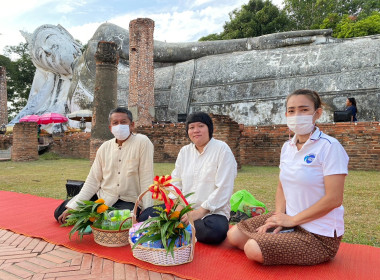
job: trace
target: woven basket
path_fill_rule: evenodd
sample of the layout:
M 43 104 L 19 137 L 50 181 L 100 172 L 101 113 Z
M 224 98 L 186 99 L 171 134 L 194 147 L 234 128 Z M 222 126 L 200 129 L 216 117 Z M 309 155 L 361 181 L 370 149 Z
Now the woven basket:
M 191 243 L 187 245 L 180 247 L 174 247 L 174 259 L 169 251 L 169 253 L 163 248 L 153 248 L 145 247 L 141 245 L 137 245 L 132 251 L 134 257 L 138 259 L 155 265 L 166 266 L 170 266 L 179 265 L 191 262 L 193 259 L 196 239 L 195 236 L 195 229 L 193 221 L 190 214 L 189 217 L 189 222 L 192 228 L 192 234 Z M 136 222 L 136 215 L 137 207 L 142 198 L 150 190 L 147 190 L 139 196 L 135 204 L 132 221 L 134 225 Z M 184 202 L 182 198 L 178 196 L 177 192 L 170 190 L 171 193 L 175 195 Z M 133 243 L 129 235 L 129 242 L 132 247 Z
M 119 230 L 105 230 L 97 228 L 91 226 L 94 237 L 94 240 L 97 244 L 108 247 L 119 247 L 124 246 L 129 244 L 129 229 L 125 229 L 121 230 L 123 224 L 129 219 L 131 219 L 131 217 L 129 217 L 129 218 L 123 221 L 120 225 Z

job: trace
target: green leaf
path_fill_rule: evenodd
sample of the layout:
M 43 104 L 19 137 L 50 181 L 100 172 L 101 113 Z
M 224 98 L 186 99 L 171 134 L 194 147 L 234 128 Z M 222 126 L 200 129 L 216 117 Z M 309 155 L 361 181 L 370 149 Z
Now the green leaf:
M 85 224 L 85 222 L 86 218 L 84 217 L 80 219 L 79 219 L 75 225 L 74 225 L 69 234 L 69 239 L 71 239 L 71 237 L 77 230 L 78 232 L 79 234 L 79 230 L 84 227 L 84 228 L 88 226 L 88 224 Z M 82 235 L 83 237 L 83 234 Z
M 97 208 L 99 205 L 100 204 L 94 204 L 92 207 L 91 212 L 95 212 Z
M 190 243 L 191 237 L 190 232 L 186 231 L 188 230 L 183 230 L 183 232 L 185 239 L 188 244 Z
M 170 252 L 174 260 L 174 251 L 175 243 L 176 239 L 173 238 L 170 243 L 167 250 L 167 254 L 166 254 L 167 256 L 168 252 Z
M 187 194 L 183 197 L 187 198 L 195 193 L 196 192 L 192 192 Z
M 182 209 L 180 213 L 180 217 L 181 217 L 185 214 L 188 213 L 188 212 L 193 210 L 192 207 L 193 204 L 190 204 L 188 205 Z
M 166 222 L 161 228 L 161 235 L 165 235 L 165 232 L 167 232 L 169 225 L 170 227 L 171 222 Z
M 81 204 L 89 205 L 93 205 L 95 202 L 93 201 L 83 200 Z

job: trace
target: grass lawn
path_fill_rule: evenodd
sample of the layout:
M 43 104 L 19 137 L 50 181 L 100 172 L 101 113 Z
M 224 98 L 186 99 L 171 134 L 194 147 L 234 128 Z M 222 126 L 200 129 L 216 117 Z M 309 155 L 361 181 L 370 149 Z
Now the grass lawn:
M 85 180 L 90 168 L 90 161 L 83 159 L 60 159 L 48 154 L 37 161 L 17 163 L 13 162 L 0 162 L 0 190 L 12 191 L 60 199 L 64 199 L 66 195 L 65 183 L 67 179 L 80 180 Z M 350 243 L 363 244 L 380 247 L 380 225 L 379 221 L 380 213 L 380 172 L 374 171 L 351 171 L 346 179 L 344 199 L 346 231 L 342 241 Z M 259 200 L 265 203 L 270 211 L 274 209 L 274 199 L 278 176 L 278 167 L 271 167 L 244 166 L 239 170 L 235 185 L 235 190 L 247 189 Z M 160 175 L 170 174 L 174 167 L 173 163 L 155 163 L 155 174 Z

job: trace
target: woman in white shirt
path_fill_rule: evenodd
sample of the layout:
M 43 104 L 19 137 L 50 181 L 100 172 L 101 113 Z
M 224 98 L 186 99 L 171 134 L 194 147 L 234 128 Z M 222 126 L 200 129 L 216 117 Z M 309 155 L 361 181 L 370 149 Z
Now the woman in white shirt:
M 279 181 L 276 194 L 276 208 L 274 213 L 255 217 L 241 222 L 228 231 L 228 240 L 235 246 L 243 250 L 249 259 L 267 265 L 283 264 L 312 265 L 331 260 L 337 253 L 344 230 L 344 223 L 343 218 L 344 210 L 342 205 L 345 176 L 348 172 L 348 157 L 344 149 L 338 141 L 320 131 L 315 125 L 316 120 L 322 116 L 322 103 L 320 97 L 314 90 L 300 89 L 289 95 L 286 101 L 286 114 L 288 127 L 296 134 L 284 144 L 281 152 Z
M 228 222 L 230 214 L 230 200 L 233 190 L 234 181 L 237 174 L 237 164 L 233 154 L 228 145 L 224 142 L 213 138 L 213 124 L 209 115 L 202 112 L 199 112 L 189 115 L 186 121 L 186 131 L 192 143 L 181 148 L 176 161 L 174 170 L 171 175 L 173 179 L 181 179 L 173 183 L 185 194 L 194 193 L 187 199 L 189 203 L 193 203 L 194 210 L 189 213 L 194 221 L 197 240 L 204 243 L 214 244 L 221 243 L 226 237 L 229 226 Z M 185 214 L 183 217 L 183 222 L 188 223 L 188 218 Z

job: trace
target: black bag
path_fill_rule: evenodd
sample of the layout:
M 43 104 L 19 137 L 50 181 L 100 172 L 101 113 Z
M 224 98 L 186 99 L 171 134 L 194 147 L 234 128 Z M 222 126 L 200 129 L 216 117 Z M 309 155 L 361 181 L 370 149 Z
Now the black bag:
M 334 111 L 334 122 L 351 122 L 351 118 L 352 116 L 351 111 Z
M 72 180 L 67 180 L 66 187 L 67 195 L 66 199 L 69 199 L 73 197 L 79 193 L 84 184 L 84 181 Z

